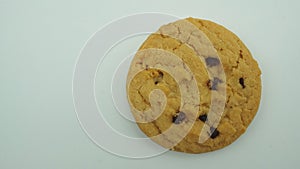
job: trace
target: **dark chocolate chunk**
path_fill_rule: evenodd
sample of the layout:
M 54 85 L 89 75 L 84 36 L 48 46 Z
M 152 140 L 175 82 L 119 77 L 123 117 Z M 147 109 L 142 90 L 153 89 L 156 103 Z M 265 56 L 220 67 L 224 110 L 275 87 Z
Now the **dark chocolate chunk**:
M 216 65 L 220 64 L 220 60 L 218 58 L 208 57 L 206 58 L 205 59 L 206 65 L 210 67 L 216 66 Z
M 243 51 L 241 50 L 239 50 L 239 54 L 240 58 L 243 58 Z
M 210 138 L 214 139 L 215 138 L 219 135 L 219 131 L 215 128 L 214 127 L 210 127 L 210 130 L 212 134 L 211 134 Z
M 244 88 L 246 87 L 244 83 L 244 78 L 240 78 L 239 81 L 240 85 Z
M 164 75 L 163 72 L 159 71 L 158 72 L 158 77 L 157 75 L 154 79 L 154 84 L 156 85 L 160 82 L 162 81 Z
M 174 116 L 173 117 L 172 122 L 175 124 L 179 124 L 183 122 L 183 121 L 186 117 L 185 113 L 183 112 L 179 112 Z
M 209 80 L 207 84 L 207 86 L 208 86 L 210 90 L 217 90 L 217 88 L 218 84 L 224 82 L 222 80 L 216 77 L 215 76 L 213 80 Z
M 158 71 L 160 79 L 161 78 L 162 78 L 164 74 L 163 73 L 162 71 Z
M 199 118 L 202 122 L 205 122 L 207 119 L 207 115 L 205 113 L 204 115 L 200 115 Z

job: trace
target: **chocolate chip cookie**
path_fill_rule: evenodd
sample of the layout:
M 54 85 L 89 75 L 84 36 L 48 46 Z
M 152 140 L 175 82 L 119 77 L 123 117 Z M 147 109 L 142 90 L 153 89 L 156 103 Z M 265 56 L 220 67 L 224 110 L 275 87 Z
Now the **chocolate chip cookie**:
M 261 72 L 256 61 L 252 57 L 250 52 L 240 39 L 234 34 L 222 26 L 210 21 L 192 18 L 187 18 L 162 26 L 157 32 L 150 35 L 141 46 L 131 63 L 127 79 L 127 88 L 128 100 L 133 114 L 140 129 L 155 142 L 166 148 L 177 151 L 189 153 L 200 153 L 212 151 L 222 148 L 232 143 L 244 133 L 258 110 L 261 94 Z

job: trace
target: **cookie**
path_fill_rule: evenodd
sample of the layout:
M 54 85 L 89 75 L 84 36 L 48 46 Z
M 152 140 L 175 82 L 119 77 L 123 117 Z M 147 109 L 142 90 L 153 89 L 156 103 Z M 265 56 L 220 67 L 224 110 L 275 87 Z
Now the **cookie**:
M 127 97 L 133 114 L 140 129 L 155 142 L 168 149 L 188 153 L 202 153 L 216 150 L 224 147 L 232 143 L 244 133 L 256 114 L 259 106 L 261 94 L 261 72 L 256 61 L 252 57 L 250 52 L 240 39 L 234 34 L 222 26 L 210 21 L 192 18 L 188 18 L 162 26 L 157 32 L 150 35 L 141 46 L 132 61 L 127 78 Z

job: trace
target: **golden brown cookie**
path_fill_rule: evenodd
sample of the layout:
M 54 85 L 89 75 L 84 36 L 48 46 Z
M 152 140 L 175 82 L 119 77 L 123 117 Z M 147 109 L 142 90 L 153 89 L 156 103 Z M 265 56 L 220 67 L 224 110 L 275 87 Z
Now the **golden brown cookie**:
M 127 85 L 128 100 L 133 114 L 141 130 L 154 141 L 166 148 L 177 151 L 191 153 L 202 153 L 220 149 L 234 142 L 240 135 L 244 133 L 257 112 L 259 106 L 261 93 L 261 73 L 257 63 L 252 57 L 250 52 L 240 39 L 224 27 L 210 21 L 192 18 L 186 18 L 163 26 L 155 33 L 150 35 L 142 45 L 132 61 L 128 74 Z

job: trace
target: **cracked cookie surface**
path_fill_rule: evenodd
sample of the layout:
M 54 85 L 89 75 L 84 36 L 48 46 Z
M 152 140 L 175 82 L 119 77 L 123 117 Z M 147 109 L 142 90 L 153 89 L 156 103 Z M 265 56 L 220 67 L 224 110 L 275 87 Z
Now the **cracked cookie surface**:
M 146 64 L 147 55 L 141 55 L 138 60 L 136 55 L 127 74 L 133 78 L 127 81 L 127 90 L 128 98 L 133 114 L 136 119 L 141 118 L 144 122 L 137 121 L 138 127 L 149 137 L 159 144 L 172 150 L 190 153 L 200 153 L 212 151 L 225 147 L 233 142 L 244 133 L 257 112 L 260 100 L 261 90 L 261 81 L 260 77 L 261 73 L 257 63 L 252 57 L 250 52 L 238 37 L 224 27 L 209 21 L 192 18 L 188 18 L 181 22 L 171 23 L 160 28 L 157 33 L 151 34 L 141 46 L 139 51 L 150 49 L 160 49 L 175 55 L 184 63 L 183 68 L 188 67 L 187 76 L 192 71 L 191 79 L 195 80 L 197 90 L 199 90 L 199 102 L 190 104 L 198 111 L 194 112 L 186 108 L 186 111 L 182 111 L 182 98 L 184 94 L 180 88 L 181 83 L 165 70 L 152 67 Z M 149 117 L 143 115 L 147 110 L 156 109 L 155 104 L 151 102 L 151 93 L 155 89 L 161 90 L 164 94 L 166 100 L 164 108 L 158 116 L 149 121 Z M 214 97 L 223 98 L 225 106 L 220 118 L 219 124 L 217 126 L 208 122 L 213 118 L 210 112 Z M 210 137 L 204 142 L 199 144 L 199 137 L 203 127 L 209 124 L 208 128 L 207 137 Z M 162 53 L 153 53 L 153 55 L 163 55 L 156 57 L 155 64 L 160 63 L 165 58 Z M 158 101 L 157 106 L 162 106 L 161 95 L 157 95 L 152 97 Z M 142 70 L 134 75 L 131 74 L 136 67 L 140 67 Z M 224 73 L 223 77 L 218 67 L 221 63 Z M 176 126 L 170 134 L 165 134 L 172 126 Z M 179 71 L 175 74 L 179 76 L 182 74 L 187 75 L 180 71 Z M 190 99 L 194 102 L 194 98 L 186 98 L 188 104 Z M 194 32 L 195 27 L 199 30 L 200 34 Z M 201 33 L 210 41 L 210 46 Z M 193 26 L 187 26 L 183 22 L 187 22 Z M 182 136 L 183 130 L 188 132 Z M 171 61 L 164 61 L 167 64 Z M 221 92 L 225 91 L 226 96 Z M 173 141 L 180 138 L 180 141 Z M 155 137 L 161 135 L 163 137 Z

